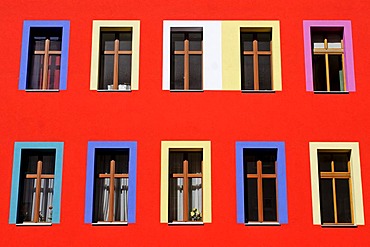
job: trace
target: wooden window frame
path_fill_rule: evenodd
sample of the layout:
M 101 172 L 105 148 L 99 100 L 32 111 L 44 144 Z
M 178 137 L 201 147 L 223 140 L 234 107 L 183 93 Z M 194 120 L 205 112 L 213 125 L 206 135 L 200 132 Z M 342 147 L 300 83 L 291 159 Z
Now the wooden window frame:
M 243 61 L 244 56 L 248 56 L 252 55 L 253 57 L 253 65 L 254 91 L 259 91 L 259 67 L 258 57 L 261 56 L 270 56 L 270 67 L 271 75 L 270 73 L 271 83 L 271 89 L 268 90 L 274 90 L 273 85 L 274 85 L 273 78 L 273 64 L 272 53 L 273 55 L 272 48 L 273 50 L 272 41 L 273 43 L 272 36 L 272 29 L 260 28 L 242 28 L 240 33 L 253 33 L 253 50 L 251 51 L 247 51 L 241 48 L 241 53 L 242 59 Z M 258 48 L 258 42 L 257 37 L 255 37 L 257 33 L 270 33 L 271 35 L 270 47 L 270 51 L 259 51 Z M 242 70 L 243 72 L 243 67 Z M 244 83 L 243 81 L 242 84 Z
M 203 159 L 201 163 L 202 173 L 189 173 L 188 170 L 188 159 L 187 161 L 184 157 L 183 164 L 183 173 L 175 173 L 170 176 L 170 178 L 183 178 L 183 194 L 184 192 L 183 201 L 183 222 L 188 222 L 189 220 L 189 198 L 189 192 L 188 179 L 191 178 L 202 178 L 202 192 L 203 190 Z M 188 154 L 189 152 L 193 152 L 197 151 L 199 152 L 203 152 L 203 150 L 193 149 L 188 149 L 190 150 L 184 149 L 178 149 L 176 150 L 170 150 L 170 154 L 172 152 L 183 152 L 184 154 Z M 203 198 L 202 200 L 202 206 L 203 204 Z M 169 166 L 171 165 L 170 163 Z
M 181 33 L 185 34 L 184 45 L 184 50 L 180 51 L 181 50 L 173 50 L 175 51 L 171 54 L 171 58 L 170 60 L 172 61 L 174 56 L 177 55 L 184 55 L 184 87 L 182 90 L 186 90 L 184 91 L 190 90 L 190 55 L 201 55 L 202 57 L 202 78 L 203 76 L 203 30 L 198 30 L 198 28 L 193 31 L 193 30 L 187 28 L 187 29 L 182 30 L 178 28 L 175 28 L 174 31 L 171 30 L 171 37 L 173 32 Z M 189 33 L 201 33 L 202 35 L 201 50 L 190 50 L 190 46 L 189 44 L 190 42 L 188 37 Z M 195 91 L 199 90 L 203 90 L 203 78 L 202 80 L 202 88 L 200 89 L 195 89 Z M 170 89 L 173 90 L 180 90 L 182 89 Z M 172 36 L 171 38 L 171 44 L 172 42 Z M 171 70 L 173 69 L 175 68 L 171 68 Z
M 113 90 L 123 90 L 119 88 L 118 76 L 119 72 L 119 55 L 131 55 L 131 57 L 133 53 L 132 51 L 132 47 L 131 45 L 131 50 L 120 50 L 119 47 L 119 41 L 120 43 L 119 37 L 118 37 L 120 33 L 126 32 L 130 32 L 132 37 L 132 28 L 101 28 L 100 35 L 100 44 L 102 48 L 102 45 L 103 47 L 101 34 L 104 33 L 115 33 L 114 49 L 113 51 L 109 50 L 104 50 L 100 55 L 100 59 L 105 55 L 113 55 L 114 57 L 113 72 Z M 100 73 L 103 66 L 99 61 L 99 69 Z M 99 75 L 99 80 L 98 84 L 100 84 L 102 79 Z M 131 88 L 131 81 L 132 79 L 130 77 L 130 89 L 124 89 L 126 90 L 130 90 Z M 131 38 L 131 40 L 132 44 L 133 42 Z M 105 90 L 103 89 L 98 89 L 101 90 Z
M 275 173 L 273 174 L 264 174 L 262 171 L 262 161 L 258 159 L 257 164 L 257 173 L 255 174 L 247 173 L 246 178 L 247 176 L 247 180 L 250 179 L 257 179 L 257 187 L 258 207 L 258 222 L 266 222 L 264 221 L 263 212 L 264 208 L 263 197 L 263 185 L 262 183 L 264 178 L 271 178 L 275 179 L 275 185 L 277 189 L 278 183 L 277 185 L 276 165 L 277 162 L 275 160 Z M 278 205 L 278 199 L 277 192 L 275 196 L 276 198 L 276 205 Z M 276 207 L 276 214 L 278 220 L 278 215 L 278 211 Z M 254 222 L 249 220 L 248 220 L 248 222 Z
M 347 172 L 335 172 L 335 168 L 334 170 L 335 165 L 334 161 L 331 161 L 331 171 L 329 172 L 319 172 L 319 179 L 332 179 L 333 204 L 333 206 L 334 222 L 328 223 L 326 223 L 322 222 L 322 225 L 353 225 L 354 223 L 353 205 L 352 188 L 351 174 L 351 170 L 350 159 L 347 163 Z M 349 193 L 350 200 L 351 222 L 349 223 L 338 222 L 337 206 L 336 193 L 336 188 L 335 183 L 337 179 L 348 179 Z M 318 156 L 320 152 L 321 153 L 335 154 L 336 153 L 349 153 L 349 157 L 351 155 L 350 150 L 342 150 L 340 151 L 329 152 L 327 151 L 318 151 Z M 320 194 L 321 192 L 321 187 L 320 189 Z

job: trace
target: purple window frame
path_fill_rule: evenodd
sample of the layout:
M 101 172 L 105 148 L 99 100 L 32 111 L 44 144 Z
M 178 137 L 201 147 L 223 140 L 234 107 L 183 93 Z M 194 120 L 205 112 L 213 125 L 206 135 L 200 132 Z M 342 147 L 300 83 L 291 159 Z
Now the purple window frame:
M 312 58 L 311 35 L 311 27 L 319 27 L 328 28 L 329 31 L 332 28 L 339 27 L 343 27 L 343 33 L 344 53 L 346 77 L 346 91 L 351 92 L 356 91 L 355 85 L 354 66 L 353 53 L 352 36 L 351 21 L 347 20 L 336 21 L 332 20 L 320 20 L 310 21 L 306 20 L 308 21 L 303 21 L 304 39 L 305 66 L 306 76 L 306 91 L 314 91 L 313 86 Z

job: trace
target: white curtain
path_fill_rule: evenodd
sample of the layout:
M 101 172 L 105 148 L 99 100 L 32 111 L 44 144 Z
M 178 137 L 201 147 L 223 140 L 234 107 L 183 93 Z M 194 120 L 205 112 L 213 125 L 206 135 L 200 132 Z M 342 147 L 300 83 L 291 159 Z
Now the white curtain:
M 52 203 L 53 197 L 54 179 L 41 179 L 41 187 L 40 198 L 39 217 L 39 221 L 46 222 L 51 222 L 52 220 Z
M 192 177 L 190 186 L 191 186 L 189 193 L 190 195 L 190 210 L 194 209 L 194 208 L 198 209 L 199 212 L 202 213 L 202 178 L 193 178 Z

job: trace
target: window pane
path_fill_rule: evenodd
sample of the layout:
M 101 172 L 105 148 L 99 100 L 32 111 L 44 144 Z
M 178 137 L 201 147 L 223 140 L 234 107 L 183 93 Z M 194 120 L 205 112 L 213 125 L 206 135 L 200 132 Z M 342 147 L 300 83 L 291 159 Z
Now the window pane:
M 127 51 L 131 51 L 132 49 L 132 32 L 120 32 L 119 35 L 119 50 L 123 51 L 123 50 Z
M 112 55 L 104 55 L 102 56 L 101 57 L 101 65 L 102 63 L 101 70 L 101 77 L 99 89 L 103 89 L 108 90 L 106 89 L 110 89 L 113 87 L 108 87 L 109 85 L 113 85 L 113 81 L 114 61 L 114 56 Z
M 319 171 L 322 172 L 331 172 L 331 163 L 333 159 L 332 158 L 332 154 L 328 153 L 318 153 Z
M 263 215 L 264 221 L 277 221 L 277 217 L 276 196 L 276 180 L 274 179 L 266 179 L 266 178 L 262 180 L 263 194 Z
M 349 186 L 349 180 L 347 179 L 336 179 L 335 182 L 336 189 L 336 193 L 337 213 L 338 223 L 352 223 L 351 216 L 350 193 Z
M 28 221 L 33 221 L 34 212 L 36 197 L 35 199 L 35 195 L 36 179 L 28 179 L 24 178 L 23 181 L 23 185 L 19 187 L 22 188 L 22 192 L 20 195 L 19 209 L 18 211 L 17 222 L 20 223 Z
M 45 43 L 46 37 L 34 37 L 33 47 L 33 51 L 44 51 L 45 49 Z
M 61 39 L 58 37 L 50 37 L 50 48 L 49 46 L 50 51 L 61 51 Z
M 323 55 L 313 55 L 312 59 L 313 65 L 313 72 L 314 86 L 314 90 L 317 91 L 327 91 L 326 80 L 326 73 L 325 56 Z
M 52 222 L 52 217 L 53 199 L 54 179 L 41 179 L 40 203 L 39 212 L 39 222 Z
M 171 175 L 175 173 L 183 173 L 183 163 L 185 159 L 184 157 L 184 153 L 182 152 L 170 152 L 169 157 L 169 171 Z
M 171 39 L 172 51 L 176 50 L 177 51 L 183 51 L 184 49 L 184 47 L 185 33 L 172 32 L 171 35 Z
M 118 78 L 119 84 L 131 85 L 131 55 L 119 55 L 119 65 L 118 63 L 119 68 Z
M 101 43 L 102 51 L 113 51 L 114 49 L 114 44 L 116 37 L 115 38 L 115 33 L 102 32 L 101 35 L 101 39 L 102 45 Z
M 193 89 L 194 90 L 198 89 L 202 89 L 202 55 L 189 55 L 189 89 Z
M 253 51 L 253 33 L 248 33 L 242 32 L 241 35 L 241 43 L 242 43 L 241 45 L 242 51 Z
M 270 90 L 272 89 L 271 84 L 271 57 L 269 56 L 265 56 L 261 55 L 259 56 L 258 57 L 258 68 L 259 84 L 260 90 Z
M 127 221 L 128 213 L 128 179 L 126 178 L 117 178 L 119 179 L 115 179 L 114 198 L 114 221 Z
M 342 91 L 344 90 L 343 83 L 343 76 L 342 59 L 342 55 L 329 55 L 329 70 L 330 86 L 330 90 L 333 91 Z
M 244 55 L 242 58 L 242 90 L 254 90 L 254 71 L 253 56 L 251 55 Z
M 42 84 L 43 67 L 44 55 L 32 55 L 31 57 L 31 61 L 29 73 L 29 77 L 27 89 L 40 89 Z
M 265 174 L 275 174 L 275 162 L 277 161 L 263 161 L 262 164 L 262 173 Z
M 334 209 L 333 196 L 333 192 L 332 179 L 320 179 L 320 201 L 321 215 L 321 219 L 322 223 L 333 223 L 335 222 L 334 217 Z
M 202 152 L 189 152 L 188 155 L 188 172 L 191 174 L 201 174 L 202 172 Z
M 271 33 L 265 32 L 259 32 L 255 35 L 257 36 L 258 44 L 258 50 L 261 51 L 270 51 Z
M 169 221 L 182 221 L 184 220 L 183 216 L 184 206 L 183 208 L 184 203 L 183 192 L 183 178 L 171 178 L 169 182 Z
M 335 153 L 337 154 L 333 154 L 334 166 L 334 171 L 337 172 L 348 172 L 348 164 L 350 157 L 349 158 L 349 153 Z
M 258 205 L 257 186 L 257 179 L 246 179 L 247 181 L 247 189 L 244 191 L 247 191 L 247 201 L 248 202 L 247 205 L 247 222 L 250 221 L 258 221 Z
M 202 205 L 202 178 L 191 178 L 188 180 L 189 186 L 189 207 L 188 205 L 189 211 L 189 219 L 193 221 L 200 221 L 202 218 L 202 212 L 203 214 Z M 193 211 L 193 214 L 190 212 Z
M 129 158 L 128 151 L 125 151 L 120 154 L 116 154 L 114 158 L 115 162 L 115 173 L 118 174 L 128 174 L 129 172 Z
M 49 57 L 48 76 L 48 85 L 49 89 L 57 89 L 59 88 L 60 72 L 60 67 L 61 55 L 50 55 Z
M 258 161 L 262 161 L 262 173 L 267 174 L 274 174 L 275 172 L 275 163 L 277 159 L 277 149 L 264 149 L 246 148 L 248 149 L 244 149 L 244 162 L 247 162 L 247 172 L 256 174 L 257 172 L 256 165 Z
M 109 193 L 110 179 L 108 178 L 99 178 L 101 179 L 96 179 L 95 183 L 94 200 L 94 222 L 103 221 L 108 221 L 109 207 Z
M 184 89 L 184 56 L 182 55 L 174 55 L 172 56 L 171 67 L 171 89 Z
M 189 40 L 189 50 L 194 51 L 201 51 L 202 49 L 202 33 L 198 32 L 194 33 L 190 33 L 188 34 Z

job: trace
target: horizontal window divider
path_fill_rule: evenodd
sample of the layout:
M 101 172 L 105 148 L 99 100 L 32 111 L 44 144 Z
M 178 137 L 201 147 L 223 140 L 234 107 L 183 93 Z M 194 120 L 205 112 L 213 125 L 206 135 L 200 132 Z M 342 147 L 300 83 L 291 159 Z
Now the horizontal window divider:
M 349 94 L 349 91 L 314 91 L 315 94 Z
M 97 92 L 130 92 L 133 90 L 129 90 L 125 89 L 127 90 L 117 89 L 110 90 L 106 89 L 98 89 Z
M 100 222 L 92 223 L 92 226 L 127 226 L 128 224 L 128 222 L 120 222 L 116 221 L 118 222 Z
M 197 90 L 187 89 L 189 90 L 179 89 L 180 90 L 176 89 L 171 89 L 170 92 L 202 92 L 205 90 Z
M 241 90 L 242 93 L 274 93 L 277 91 L 273 90 Z
M 249 222 L 244 224 L 246 225 L 244 226 L 278 226 L 282 225 L 278 222 Z
M 200 226 L 198 225 L 204 225 L 204 222 L 199 222 L 193 221 L 195 222 L 190 221 L 188 222 L 173 222 L 167 224 L 170 226 L 183 225 L 198 226 L 196 225 Z
M 29 92 L 58 92 L 61 90 L 57 89 L 27 89 L 24 91 Z
M 354 224 L 348 224 L 342 223 L 344 224 L 322 224 L 321 227 L 326 228 L 357 228 L 358 226 Z
M 40 223 L 28 222 L 25 222 L 21 223 L 17 223 L 16 226 L 50 226 L 53 224 L 51 223 Z

